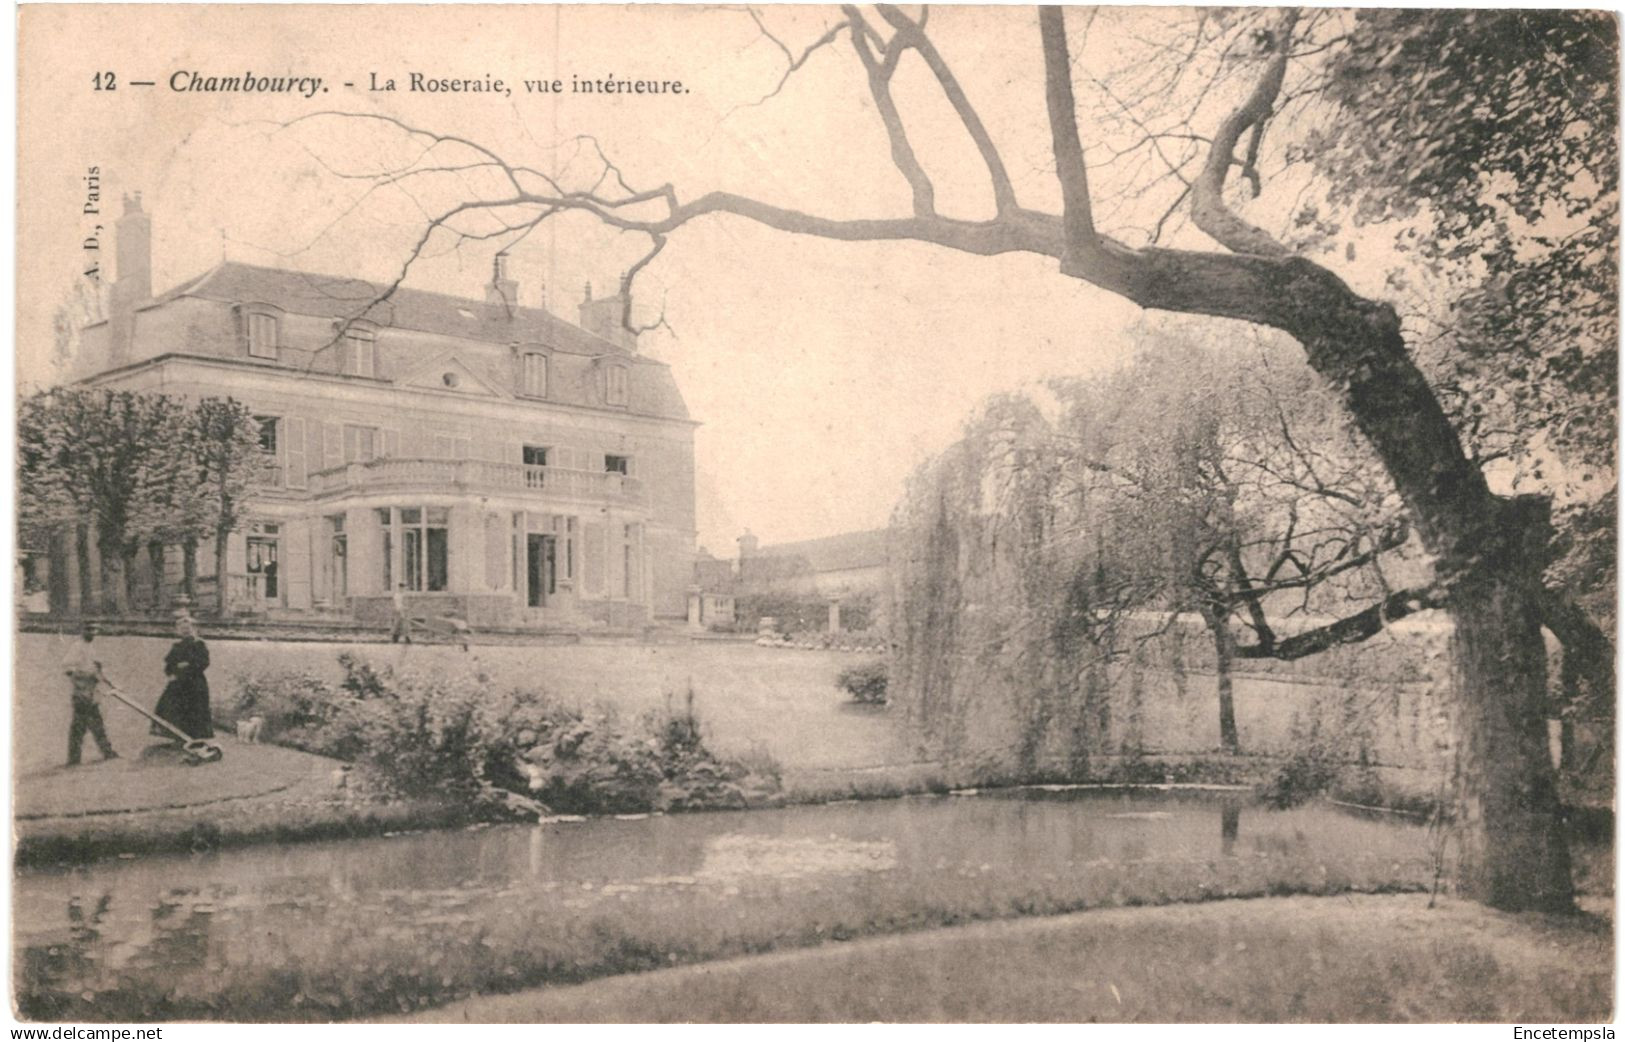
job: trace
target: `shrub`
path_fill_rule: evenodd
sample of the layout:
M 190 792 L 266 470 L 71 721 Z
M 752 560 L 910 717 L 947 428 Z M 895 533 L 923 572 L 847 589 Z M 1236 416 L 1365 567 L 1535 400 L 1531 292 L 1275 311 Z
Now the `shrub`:
M 351 760 L 359 755 L 362 747 L 355 720 L 346 716 L 347 699 L 326 680 L 305 672 L 274 671 L 240 677 L 235 693 L 215 711 L 217 727 L 229 731 L 234 729 L 237 721 L 259 716 L 263 719 L 262 740 L 275 742 L 321 755 Z
M 1259 795 L 1262 801 L 1278 809 L 1286 809 L 1307 801 L 1330 790 L 1339 778 L 1338 766 L 1317 748 L 1310 748 L 1295 753 L 1282 763 L 1273 776 L 1261 786 Z
M 888 669 L 885 662 L 878 660 L 847 667 L 838 676 L 837 685 L 851 694 L 855 701 L 865 704 L 885 704 L 887 700 Z
M 525 794 L 565 813 L 633 813 L 659 810 L 743 806 L 746 788 L 777 790 L 777 773 L 721 760 L 706 747 L 690 691 L 684 711 L 651 712 L 625 721 L 610 708 L 579 709 L 532 689 L 497 690 L 485 673 L 438 674 L 377 669 L 351 654 L 339 656 L 346 675 L 337 685 L 300 673 L 272 673 L 244 678 L 230 702 L 231 719 L 263 715 L 266 738 L 312 752 L 358 761 L 390 789 L 408 796 L 430 795 L 471 804 L 489 803 L 503 791 Z
M 599 707 L 586 712 L 564 711 L 539 730 L 531 747 L 520 755 L 524 762 L 537 769 L 536 780 L 528 785 L 535 796 L 555 810 L 571 813 L 626 813 L 744 806 L 747 786 L 754 792 L 777 788 L 778 769 L 722 761 L 705 746 L 690 691 L 683 711 L 674 711 L 669 701 L 665 710 L 647 713 L 625 723 L 611 710 Z

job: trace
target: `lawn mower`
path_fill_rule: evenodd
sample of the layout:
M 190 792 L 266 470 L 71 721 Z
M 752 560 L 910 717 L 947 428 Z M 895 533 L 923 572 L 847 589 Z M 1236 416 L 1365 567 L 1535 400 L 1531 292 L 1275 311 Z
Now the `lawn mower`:
M 102 682 L 110 695 L 175 736 L 182 742 L 180 750 L 188 765 L 192 766 L 219 761 L 223 756 L 222 749 L 210 741 L 192 738 L 167 721 L 138 704 L 123 693 L 103 676 Z

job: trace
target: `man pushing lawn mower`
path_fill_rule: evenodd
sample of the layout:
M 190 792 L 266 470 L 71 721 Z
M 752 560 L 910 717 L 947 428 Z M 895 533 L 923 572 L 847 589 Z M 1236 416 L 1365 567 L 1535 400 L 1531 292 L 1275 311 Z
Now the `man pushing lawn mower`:
M 80 765 L 83 742 L 87 731 L 95 742 L 104 760 L 116 759 L 118 755 L 108 739 L 97 698 L 98 690 L 105 682 L 102 672 L 100 650 L 92 647 L 99 630 L 94 623 L 85 623 L 81 633 L 82 641 L 64 658 L 63 667 L 71 685 L 72 718 L 70 722 L 67 767 Z

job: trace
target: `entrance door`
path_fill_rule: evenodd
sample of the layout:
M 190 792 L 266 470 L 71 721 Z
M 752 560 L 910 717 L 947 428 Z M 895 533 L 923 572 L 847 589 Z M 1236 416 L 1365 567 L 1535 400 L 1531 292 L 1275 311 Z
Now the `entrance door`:
M 247 541 L 247 568 L 250 578 L 251 591 L 260 603 L 266 605 L 279 603 L 280 597 L 278 567 L 278 540 L 269 538 L 250 537 Z
M 530 532 L 527 536 L 527 604 L 532 607 L 544 607 L 557 588 L 557 564 L 556 543 L 554 537 Z

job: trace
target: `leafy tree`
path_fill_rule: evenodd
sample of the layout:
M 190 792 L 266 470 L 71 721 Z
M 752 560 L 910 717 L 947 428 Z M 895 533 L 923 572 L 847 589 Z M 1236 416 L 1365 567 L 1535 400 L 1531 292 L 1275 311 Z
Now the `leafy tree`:
M 1305 366 L 1273 345 L 1260 344 L 1250 354 L 1232 345 L 1207 347 L 1152 332 L 1132 366 L 1103 379 L 1075 382 L 1062 390 L 1069 407 L 1057 433 L 1071 442 L 1058 450 L 1074 484 L 1087 482 L 1094 505 L 1087 524 L 1109 535 L 1110 569 L 1140 575 L 1140 588 L 1155 591 L 1160 607 L 1200 614 L 1215 645 L 1220 743 L 1229 752 L 1240 751 L 1231 674 L 1237 658 L 1296 658 L 1369 632 L 1279 637 L 1276 630 L 1286 618 L 1335 608 L 1351 597 L 1384 599 L 1378 557 L 1399 550 L 1409 535 L 1389 486 L 1367 447 L 1339 420 Z M 1409 614 L 1415 607 L 1402 601 L 1389 606 L 1385 619 Z M 1233 628 L 1238 620 L 1252 638 L 1239 646 Z
M 56 376 L 61 377 L 67 374 L 76 358 L 80 357 L 80 338 L 82 329 L 106 318 L 98 284 L 93 278 L 81 274 L 74 279 L 68 298 L 52 313 L 53 340 L 50 362 Z
M 17 418 L 18 458 L 18 520 L 20 532 L 36 534 L 31 542 L 43 542 L 62 530 L 70 531 L 74 554 L 74 569 L 80 604 L 88 607 L 99 602 L 99 587 L 91 573 L 88 532 L 83 520 L 90 516 L 91 506 L 89 488 L 72 480 L 77 444 L 67 423 L 66 408 L 60 396 L 37 392 L 19 401 Z M 54 556 L 53 566 L 63 563 Z
M 1532 10 L 1466 11 L 1366 10 L 1355 13 L 1345 44 L 1329 56 L 1327 98 L 1338 107 L 1335 126 L 1309 136 L 1300 150 L 1330 181 L 1329 197 L 1362 223 L 1395 224 L 1395 245 L 1421 261 L 1417 291 L 1445 301 L 1442 314 L 1429 315 L 1441 335 L 1424 349 L 1424 361 L 1460 415 L 1458 423 L 1482 456 L 1494 451 L 1518 457 L 1529 471 L 1557 462 L 1612 471 L 1617 420 L 1618 154 L 1617 29 L 1608 15 Z
M 244 403 L 231 398 L 204 398 L 196 404 L 185 442 L 198 497 L 187 501 L 187 558 L 191 559 L 198 538 L 206 531 L 214 538 L 217 609 L 222 616 L 229 611 L 227 552 L 228 535 L 242 525 L 244 506 L 265 478 L 266 459 L 260 445 L 260 425 Z
M 155 604 L 162 596 L 163 547 L 177 544 L 183 547 L 189 595 L 197 543 L 206 536 L 216 539 L 218 582 L 225 589 L 225 537 L 240 524 L 242 507 L 264 472 L 256 421 L 241 402 L 207 397 L 193 406 L 170 396 L 89 388 L 57 388 L 25 398 L 18 409 L 20 524 L 42 530 L 90 526 L 103 567 L 91 590 L 88 554 L 80 550 L 81 567 L 86 587 L 80 603 L 120 614 L 130 609 L 135 559 L 144 546 L 153 555 Z
M 177 448 L 173 439 L 179 402 L 167 396 L 60 387 L 30 398 L 19 415 L 19 439 L 24 490 L 22 512 L 24 518 L 89 521 L 101 562 L 99 581 L 102 610 L 127 613 L 134 559 L 145 532 L 157 521 L 151 509 L 154 490 L 166 482 Z
M 1337 129 L 1399 153 L 1392 169 L 1425 157 L 1419 203 L 1485 154 L 1531 176 L 1508 208 L 1491 205 L 1468 229 L 1506 229 L 1495 242 L 1542 245 L 1529 217 L 1553 207 L 1587 206 L 1595 241 L 1610 256 L 1617 238 L 1613 70 L 1616 27 L 1608 17 L 1567 11 L 1543 14 L 1537 41 L 1506 50 L 1512 32 L 1454 11 L 1421 15 L 1416 23 L 1330 11 L 1121 13 L 1041 8 L 1032 61 L 1002 70 L 1009 80 L 1041 74 L 1048 155 L 1029 167 L 1055 176 L 1044 189 L 1012 176 L 999 142 L 1020 138 L 1024 124 L 991 132 L 920 14 L 881 4 L 870 14 L 851 6 L 800 54 L 775 38 L 788 60 L 783 79 L 806 71 L 819 53 L 844 42 L 887 138 L 889 161 L 908 189 L 909 209 L 890 216 L 834 216 L 721 190 L 686 198 L 670 183 L 635 189 L 609 161 L 564 183 L 484 145 L 377 116 L 312 115 L 307 119 L 354 118 L 397 129 L 418 147 L 414 164 L 380 164 L 378 185 L 454 184 L 462 197 L 437 205 L 400 274 L 432 240 L 511 242 L 558 215 L 583 215 L 647 242 L 648 250 L 627 272 L 628 289 L 686 225 L 705 216 L 732 216 L 787 233 L 851 241 L 911 241 L 983 256 L 1024 253 L 1051 258 L 1061 274 L 1149 308 L 1267 326 L 1293 338 L 1382 465 L 1421 544 L 1435 561 L 1436 582 L 1402 596 L 1441 604 L 1453 623 L 1460 892 L 1501 908 L 1569 909 L 1573 891 L 1554 775 L 1545 750 L 1546 665 L 1540 625 L 1564 617 L 1567 599 L 1543 584 L 1552 539 L 1550 488 L 1510 496 L 1493 490 L 1462 426 L 1498 380 L 1462 381 L 1460 395 L 1419 365 L 1415 333 L 1392 304 L 1358 292 L 1332 269 L 1264 227 L 1285 223 L 1278 199 L 1264 201 L 1265 161 L 1282 153 L 1280 134 L 1308 126 L 1311 108 Z M 943 213 L 896 93 L 898 83 L 934 87 L 980 158 L 990 194 L 987 216 L 969 219 Z M 1103 18 L 1159 18 L 1115 84 L 1095 80 L 1091 132 L 1117 135 L 1089 161 L 1080 124 L 1074 36 Z M 1503 308 L 1460 289 L 1463 308 L 1498 317 L 1479 336 L 1533 336 L 1531 310 L 1546 331 L 1563 327 L 1563 282 L 1593 255 L 1554 247 L 1547 276 Z M 1595 337 L 1607 317 L 1583 324 L 1581 359 L 1551 362 L 1592 385 L 1610 368 L 1613 339 Z M 1504 152 L 1477 129 L 1476 87 L 1488 108 L 1507 103 L 1522 126 Z M 1492 277 L 1501 261 L 1447 218 L 1433 232 L 1447 255 L 1481 256 Z M 1170 214 L 1189 203 L 1183 246 L 1162 245 L 1163 220 L 1143 220 L 1162 191 Z M 1393 52 L 1397 83 L 1373 102 L 1343 73 L 1385 68 Z M 1521 348 L 1483 351 L 1484 363 L 1517 379 Z M 1605 292 L 1596 315 L 1611 315 L 1615 272 L 1601 260 L 1592 271 Z M 1362 629 L 1379 604 L 1327 629 L 1332 636 Z M 1022 203 L 1052 186 L 1059 188 L 1059 208 Z M 1444 200 L 1480 197 L 1494 187 L 1478 181 Z M 1474 85 L 1475 69 L 1503 72 L 1503 82 Z M 1409 190 L 1409 172 L 1389 187 L 1394 200 Z M 1414 97 L 1405 123 L 1385 118 Z M 898 79 L 904 60 L 922 76 Z M 1230 189 L 1246 181 L 1253 201 Z M 1197 232 L 1219 248 L 1197 248 Z

